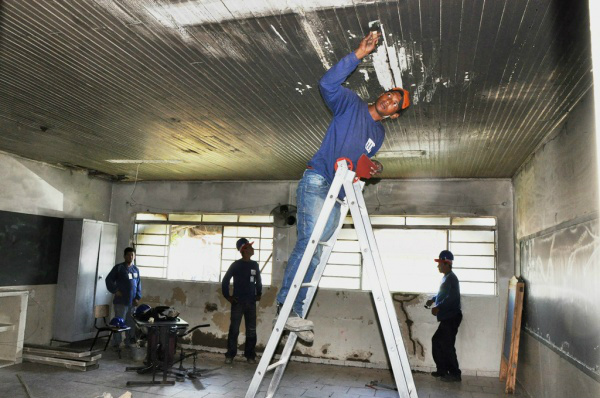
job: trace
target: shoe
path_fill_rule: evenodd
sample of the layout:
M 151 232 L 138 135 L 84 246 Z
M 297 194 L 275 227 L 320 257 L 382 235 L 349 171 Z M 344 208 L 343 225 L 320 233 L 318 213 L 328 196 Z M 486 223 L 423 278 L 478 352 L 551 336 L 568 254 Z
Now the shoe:
M 439 371 L 433 371 L 435 372 L 431 372 L 431 376 L 432 376 L 436 378 L 443 377 L 445 374 Z
M 309 330 L 305 331 L 301 331 L 295 332 L 299 339 L 300 339 L 307 343 L 312 343 L 314 340 L 314 333 L 312 330 Z
M 448 374 L 443 376 L 439 379 L 445 382 L 461 382 L 462 380 L 461 375 L 459 374 Z
M 227 364 L 232 364 L 233 362 L 233 358 L 227 357 L 226 356 L 224 363 Z
M 284 329 L 294 332 L 307 331 L 312 331 L 314 328 L 314 324 L 312 321 L 297 317 L 290 317 L 286 322 Z
M 250 364 L 256 364 L 257 362 L 255 358 L 247 358 L 247 363 Z

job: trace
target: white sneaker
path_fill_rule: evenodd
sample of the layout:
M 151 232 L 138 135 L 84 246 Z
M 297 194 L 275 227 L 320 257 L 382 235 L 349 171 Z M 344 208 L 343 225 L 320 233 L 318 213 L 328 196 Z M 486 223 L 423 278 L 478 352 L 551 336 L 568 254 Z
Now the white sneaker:
M 307 343 L 312 343 L 314 340 L 314 332 L 311 330 L 307 330 L 305 331 L 301 331 L 295 332 L 299 339 L 300 339 L 306 342 Z
M 314 323 L 310 320 L 305 319 L 295 316 L 290 316 L 287 320 L 284 329 L 294 332 L 307 331 L 312 331 L 314 328 Z

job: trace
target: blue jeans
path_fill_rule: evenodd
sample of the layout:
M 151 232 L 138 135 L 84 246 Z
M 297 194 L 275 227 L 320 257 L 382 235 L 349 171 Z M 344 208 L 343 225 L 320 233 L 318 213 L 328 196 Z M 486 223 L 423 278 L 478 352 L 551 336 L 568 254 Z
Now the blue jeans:
M 330 183 L 322 176 L 311 169 L 307 169 L 297 187 L 297 241 L 288 261 L 284 274 L 282 286 L 276 299 L 280 303 L 284 303 L 314 228 L 330 187 Z M 320 240 L 325 241 L 329 240 L 338 226 L 340 215 L 340 205 L 337 201 L 332 211 Z M 322 246 L 318 244 L 303 282 L 310 282 L 316 268 L 319 263 L 322 252 Z M 307 288 L 301 288 L 292 308 L 299 315 L 303 317 L 302 308 L 307 292 Z
M 125 332 L 126 336 L 125 345 L 128 346 L 135 344 L 135 323 L 132 314 L 133 306 L 131 305 L 129 306 L 121 304 L 114 304 L 115 317 L 119 317 L 123 318 L 127 326 L 131 328 L 129 331 Z M 122 338 L 121 333 L 115 333 L 113 337 L 113 346 L 119 346 L 121 342 Z

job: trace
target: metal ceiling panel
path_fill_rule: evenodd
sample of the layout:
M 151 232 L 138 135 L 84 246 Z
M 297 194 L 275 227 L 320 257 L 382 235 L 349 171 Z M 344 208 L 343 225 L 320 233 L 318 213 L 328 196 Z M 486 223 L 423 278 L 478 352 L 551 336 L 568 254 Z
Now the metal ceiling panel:
M 383 23 L 386 39 L 372 56 L 365 59 L 345 84 L 366 100 L 373 100 L 392 84 L 392 75 L 411 93 L 413 105 L 396 121 L 385 121 L 386 139 L 380 153 L 385 167 L 384 178 L 510 178 L 536 146 L 557 126 L 592 86 L 588 3 L 562 0 L 409 0 L 387 1 L 336 0 L 276 1 L 198 0 L 182 1 L 155 0 L 5 1 L 0 2 L 0 150 L 28 158 L 89 169 L 96 174 L 153 180 L 262 180 L 297 179 L 318 147 L 332 117 L 318 93 L 318 81 L 327 68 L 356 47 L 374 20 Z M 106 162 L 113 159 L 159 161 L 163 163 L 121 164 Z M 386 65 L 386 44 L 392 67 Z

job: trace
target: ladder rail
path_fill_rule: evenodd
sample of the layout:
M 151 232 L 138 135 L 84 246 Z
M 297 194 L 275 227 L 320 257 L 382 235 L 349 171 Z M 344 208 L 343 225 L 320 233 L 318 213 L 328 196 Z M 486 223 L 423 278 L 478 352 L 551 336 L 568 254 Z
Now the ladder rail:
M 265 348 L 245 397 L 248 398 L 254 398 L 261 384 L 278 344 L 284 329 L 285 324 L 288 318 L 300 289 L 311 260 L 326 226 L 327 222 L 337 200 L 337 197 L 341 189 L 345 175 L 350 171 L 343 168 L 338 170 L 329 190 L 308 243 L 293 280 L 285 300 L 276 321 L 273 331 Z M 305 312 L 302 317 L 307 317 Z
M 391 295 L 383 267 L 376 241 L 362 193 L 363 183 L 354 183 L 347 175 L 344 183 L 347 199 L 361 247 L 365 269 L 371 285 L 371 289 L 388 353 L 399 394 L 401 398 L 417 398 L 417 394 L 409 363 Z
M 312 281 L 316 281 L 318 286 L 327 264 L 334 247 L 334 245 L 343 226 L 346 217 L 349 211 L 349 207 L 344 203 L 340 210 L 340 219 L 335 231 L 329 241 L 327 241 L 328 245 L 323 250 L 320 261 L 313 275 Z M 317 290 L 316 286 L 311 286 L 307 292 L 306 298 L 303 307 L 303 313 L 307 315 Z
M 311 285 L 308 289 L 303 308 L 303 314 L 307 314 L 316 294 L 317 288 L 336 241 L 340 231 L 343 228 L 344 220 L 349 210 L 349 208 L 344 201 L 340 210 L 340 218 L 335 231 L 324 247 L 319 263 L 316 268 L 311 281 Z M 291 353 L 298 336 L 294 333 L 290 333 L 280 359 L 281 365 L 277 367 L 270 383 L 266 398 L 272 398 L 276 392 L 288 362 L 291 356 Z
M 289 333 L 288 337 L 280 358 L 281 365 L 277 366 L 275 370 L 272 378 L 268 388 L 266 398 L 273 398 L 278 388 L 290 358 L 294 346 L 297 340 L 297 333 Z
M 274 397 L 290 358 L 294 346 L 298 337 L 295 332 L 290 332 L 279 360 L 270 364 L 297 296 L 303 284 L 311 260 L 317 247 L 325 242 L 319 242 L 336 202 L 341 202 L 337 197 L 343 186 L 346 193 L 346 199 L 342 204 L 338 226 L 330 239 L 326 242 L 319 262 L 311 279 L 303 306 L 303 317 L 306 318 L 331 253 L 348 212 L 352 215 L 363 258 L 363 264 L 371 285 L 371 290 L 376 306 L 377 315 L 383 333 L 388 356 L 392 366 L 398 392 L 401 398 L 418 398 L 391 295 L 362 192 L 365 182 L 354 183 L 355 173 L 347 168 L 345 161 L 341 161 L 314 228 L 285 301 L 277 318 L 274 328 L 246 394 L 246 398 L 255 398 L 266 372 L 270 370 L 275 370 L 267 391 L 267 398 Z

